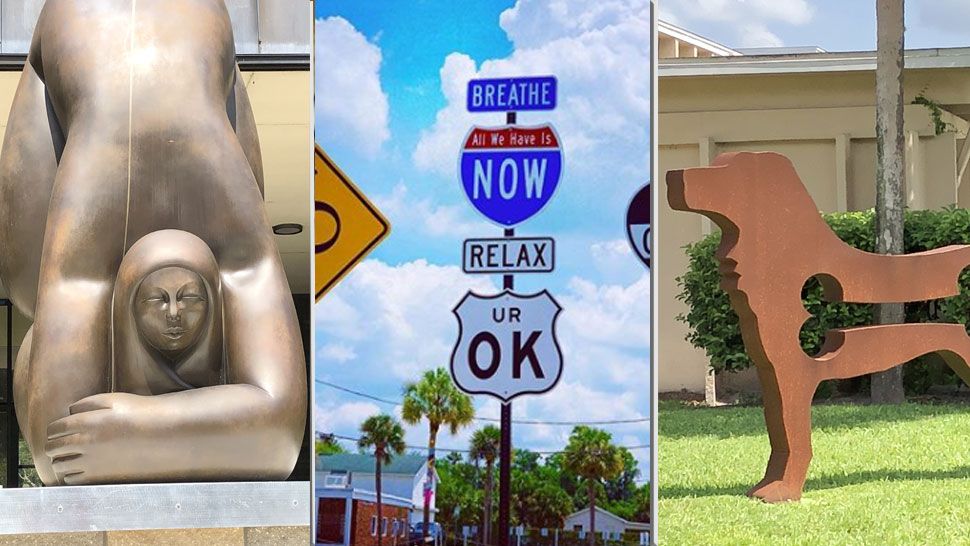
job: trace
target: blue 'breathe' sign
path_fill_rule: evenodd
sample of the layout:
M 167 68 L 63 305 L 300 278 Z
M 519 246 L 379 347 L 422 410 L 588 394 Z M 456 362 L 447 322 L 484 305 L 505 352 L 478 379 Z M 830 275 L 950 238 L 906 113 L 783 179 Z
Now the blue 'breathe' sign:
M 543 76 L 539 77 L 530 77 L 470 80 L 467 89 L 467 110 L 472 112 L 552 110 L 556 108 L 557 82 L 555 76 Z
M 528 127 L 511 125 L 494 128 L 473 127 L 466 138 L 459 159 L 459 170 L 463 188 L 472 205 L 488 219 L 506 228 L 510 228 L 532 217 L 546 205 L 557 188 L 561 178 L 563 161 L 559 138 L 551 125 Z

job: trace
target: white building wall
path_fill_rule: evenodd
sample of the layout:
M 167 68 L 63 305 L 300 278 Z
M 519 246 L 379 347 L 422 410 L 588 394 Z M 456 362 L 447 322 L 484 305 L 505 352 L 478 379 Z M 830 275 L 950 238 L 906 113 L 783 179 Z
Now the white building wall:
M 625 529 L 625 523 L 621 520 L 610 514 L 597 510 L 595 524 L 597 534 L 605 531 L 611 533 L 622 533 Z M 578 530 L 589 531 L 589 516 L 588 509 L 565 518 L 563 528 L 566 530 Z

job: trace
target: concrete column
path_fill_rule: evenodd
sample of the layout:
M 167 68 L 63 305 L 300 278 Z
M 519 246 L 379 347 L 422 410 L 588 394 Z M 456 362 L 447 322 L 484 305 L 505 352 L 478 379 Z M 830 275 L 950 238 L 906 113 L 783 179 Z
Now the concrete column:
M 703 137 L 698 141 L 699 153 L 699 164 L 702 166 L 710 166 L 716 156 L 716 143 L 711 137 Z M 717 405 L 715 375 L 713 370 L 707 369 L 705 376 L 705 403 L 712 407 Z M 713 223 L 707 216 L 701 216 L 701 223 L 702 233 L 705 237 L 713 231 Z
M 922 177 L 920 168 L 921 162 L 920 154 L 921 150 L 919 134 L 915 131 L 906 131 L 905 136 L 905 177 L 904 182 L 905 186 L 906 206 L 912 209 L 925 209 L 927 200 L 925 182 Z
M 716 149 L 716 143 L 711 137 L 703 137 L 698 141 L 699 153 L 699 166 L 710 166 L 717 154 Z M 710 219 L 705 216 L 701 216 L 702 228 L 702 232 L 705 236 L 711 233 L 713 229 L 713 225 Z
M 850 154 L 850 145 L 851 141 L 849 135 L 846 134 L 836 135 L 835 145 L 836 167 L 836 211 L 840 212 L 844 212 L 848 210 L 847 186 L 848 186 L 848 169 Z
M 964 139 L 964 143 L 961 148 L 958 161 L 957 184 L 958 190 L 962 182 L 963 177 L 970 162 L 970 137 Z
M 351 536 L 353 516 L 353 503 L 352 494 L 345 500 L 345 514 L 344 529 L 343 546 L 350 546 L 351 542 Z

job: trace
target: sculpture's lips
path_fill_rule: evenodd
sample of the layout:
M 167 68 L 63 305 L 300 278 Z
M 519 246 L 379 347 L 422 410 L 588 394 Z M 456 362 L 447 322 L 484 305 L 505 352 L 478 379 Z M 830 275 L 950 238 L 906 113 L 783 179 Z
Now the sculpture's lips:
M 174 339 L 178 339 L 180 337 L 184 334 L 185 330 L 181 328 L 169 328 L 162 332 L 167 337 Z

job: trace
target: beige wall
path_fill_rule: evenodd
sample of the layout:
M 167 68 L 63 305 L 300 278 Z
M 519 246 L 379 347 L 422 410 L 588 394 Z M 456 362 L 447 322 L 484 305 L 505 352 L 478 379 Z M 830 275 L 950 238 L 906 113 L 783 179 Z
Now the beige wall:
M 739 76 L 661 77 L 659 87 L 659 172 L 661 177 L 658 227 L 659 341 L 659 392 L 686 390 L 704 393 L 708 362 L 705 354 L 684 340 L 688 327 L 674 318 L 687 309 L 676 297 L 679 291 L 674 278 L 683 274 L 688 263 L 682 247 L 709 232 L 711 224 L 698 215 L 672 211 L 666 203 L 663 176 L 667 170 L 708 164 L 718 153 L 734 151 L 776 151 L 789 156 L 820 211 L 863 210 L 874 206 L 875 144 L 874 80 L 871 73 L 818 73 Z M 907 104 L 904 113 L 907 144 L 906 204 L 913 208 L 935 208 L 956 203 L 970 206 L 970 188 L 956 185 L 957 158 L 967 134 L 968 123 L 947 112 L 944 118 L 955 126 L 957 131 L 936 136 L 929 113 L 924 106 Z M 925 87 L 927 97 L 961 111 L 970 100 L 970 75 L 966 71 L 923 70 L 906 72 L 907 94 L 911 97 Z

